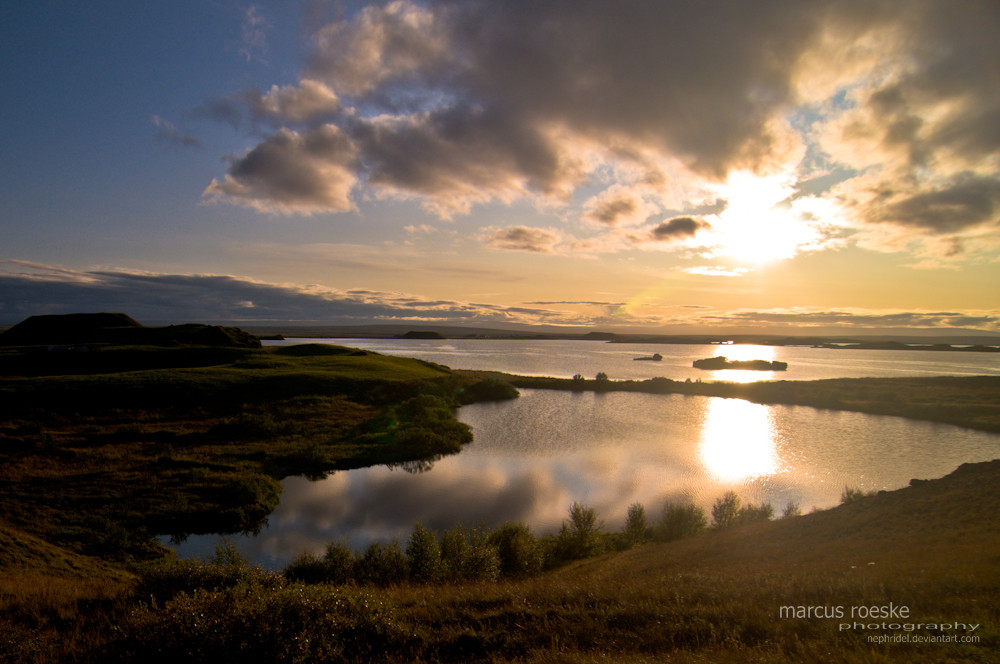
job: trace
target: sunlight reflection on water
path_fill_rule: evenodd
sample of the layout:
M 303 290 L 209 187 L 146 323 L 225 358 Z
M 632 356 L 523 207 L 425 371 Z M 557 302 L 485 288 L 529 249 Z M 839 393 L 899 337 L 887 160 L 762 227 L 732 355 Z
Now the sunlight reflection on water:
M 720 482 L 733 482 L 778 473 L 779 468 L 772 411 L 766 406 L 735 399 L 712 399 L 708 403 L 701 432 L 700 457 L 708 474 Z

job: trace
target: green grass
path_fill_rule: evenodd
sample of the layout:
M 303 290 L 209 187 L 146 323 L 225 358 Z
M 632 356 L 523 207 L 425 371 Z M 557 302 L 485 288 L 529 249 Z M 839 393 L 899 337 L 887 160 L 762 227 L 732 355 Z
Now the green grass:
M 163 555 L 151 536 L 253 530 L 278 503 L 281 478 L 294 474 L 319 476 L 328 471 L 376 464 L 409 462 L 457 452 L 472 438 L 467 427 L 455 420 L 453 410 L 476 384 L 438 365 L 347 348 L 315 344 L 265 349 L 109 348 L 80 353 L 0 353 L 0 515 L 21 530 L 80 553 L 122 560 Z M 107 354 L 117 371 L 96 372 L 94 358 Z M 55 374 L 54 354 L 66 358 L 62 374 Z M 37 354 L 45 360 L 34 365 L 26 362 Z

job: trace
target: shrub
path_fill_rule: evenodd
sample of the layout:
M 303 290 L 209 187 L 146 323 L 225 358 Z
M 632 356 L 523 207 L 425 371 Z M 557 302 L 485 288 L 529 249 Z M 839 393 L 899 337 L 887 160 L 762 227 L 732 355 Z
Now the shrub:
M 450 581 L 483 580 L 495 580 L 500 574 L 500 559 L 496 548 L 488 543 L 478 531 L 471 531 L 459 526 L 442 533 L 440 547 L 444 578 Z
M 737 525 L 741 503 L 739 496 L 733 491 L 727 491 L 723 497 L 716 500 L 712 507 L 713 527 L 717 529 L 724 529 Z
M 840 504 L 844 505 L 858 501 L 871 496 L 876 495 L 874 491 L 867 492 L 859 488 L 854 488 L 845 486 L 841 496 Z
M 664 506 L 659 522 L 654 532 L 657 539 L 665 541 L 671 541 L 695 535 L 705 530 L 707 526 L 707 519 L 703 509 L 692 504 L 678 504 L 667 502 Z
M 339 584 L 346 583 L 352 579 L 354 574 L 355 557 L 353 552 L 345 541 L 336 541 L 328 544 L 324 553 L 323 560 L 325 564 L 328 582 Z
M 799 505 L 793 501 L 789 501 L 786 505 L 782 513 L 782 518 L 784 518 L 801 515 L 801 509 Z
M 595 510 L 575 501 L 570 508 L 570 520 L 562 523 L 560 532 L 554 544 L 553 554 L 555 558 L 554 562 L 568 561 L 591 556 L 600 553 L 603 548 L 599 534 L 602 525 L 598 520 Z
M 443 572 L 441 554 L 437 539 L 434 533 L 417 522 L 406 547 L 406 557 L 408 562 L 409 576 L 412 580 L 420 582 L 434 582 L 440 579 Z
M 640 544 L 648 539 L 649 529 L 644 507 L 638 503 L 633 503 L 628 509 L 623 534 L 627 545 L 632 546 Z
M 327 567 L 323 559 L 309 552 L 303 552 L 297 556 L 287 565 L 283 571 L 285 578 L 292 581 L 298 581 L 306 583 L 319 583 L 327 581 Z
M 357 561 L 355 565 L 354 576 L 360 583 L 369 583 L 381 586 L 397 585 L 405 581 L 408 576 L 408 570 L 407 559 L 398 541 L 395 540 L 388 544 L 377 542 L 371 544 Z
M 740 509 L 738 517 L 738 523 L 742 524 L 756 521 L 769 520 L 773 518 L 774 512 L 773 506 L 769 503 L 762 503 L 759 505 L 748 504 Z
M 487 543 L 495 549 L 499 562 L 499 571 L 502 576 L 513 578 L 521 578 L 537 574 L 541 569 L 543 561 L 543 555 L 538 541 L 525 524 L 507 523 L 493 531 L 487 539 Z

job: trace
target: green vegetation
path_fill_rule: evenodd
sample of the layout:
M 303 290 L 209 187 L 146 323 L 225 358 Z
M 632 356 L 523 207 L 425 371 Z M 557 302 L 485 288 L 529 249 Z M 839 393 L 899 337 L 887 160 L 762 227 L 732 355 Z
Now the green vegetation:
M 497 380 L 472 380 L 430 363 L 326 345 L 315 344 L 265 349 L 124 347 L 52 352 L 11 349 L 0 353 L 0 498 L 4 518 L 15 528 L 74 552 L 123 561 L 164 555 L 152 535 L 186 536 L 193 533 L 246 531 L 256 528 L 278 503 L 281 478 L 294 474 L 317 476 L 337 469 L 425 461 L 456 452 L 472 439 L 468 427 L 454 419 L 454 408 L 462 401 L 516 397 L 516 389 L 496 387 Z

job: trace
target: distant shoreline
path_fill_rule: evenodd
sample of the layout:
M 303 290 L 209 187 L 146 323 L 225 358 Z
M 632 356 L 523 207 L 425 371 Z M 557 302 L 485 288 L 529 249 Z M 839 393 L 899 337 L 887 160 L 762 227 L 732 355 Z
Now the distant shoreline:
M 959 341 L 939 341 L 950 337 L 934 337 L 905 341 L 899 339 L 881 340 L 846 339 L 830 337 L 812 337 L 772 339 L 747 338 L 739 336 L 694 338 L 690 337 L 632 337 L 628 335 L 614 335 L 610 338 L 587 335 L 521 335 L 513 334 L 509 336 L 457 335 L 377 334 L 296 334 L 292 333 L 274 334 L 257 334 L 263 340 L 325 339 L 420 340 L 520 341 L 600 341 L 613 344 L 662 345 L 713 345 L 717 346 L 736 345 L 756 345 L 782 347 L 786 346 L 841 350 L 935 351 L 940 352 L 1000 352 L 1000 339 L 996 339 L 996 345 L 982 342 L 983 337 L 973 337 L 979 343 L 973 343 L 969 340 Z

